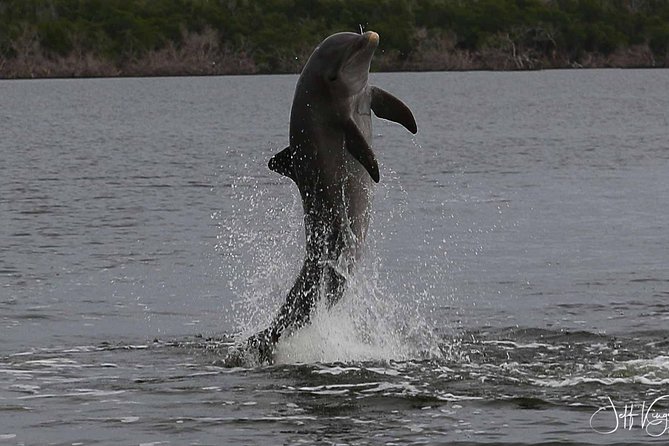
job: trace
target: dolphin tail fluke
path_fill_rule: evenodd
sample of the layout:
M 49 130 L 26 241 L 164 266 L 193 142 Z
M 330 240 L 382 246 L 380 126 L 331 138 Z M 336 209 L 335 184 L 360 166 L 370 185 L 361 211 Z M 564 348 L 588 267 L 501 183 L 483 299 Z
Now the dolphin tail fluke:
M 223 362 L 226 367 L 249 367 L 263 365 L 270 365 L 274 363 L 274 352 L 276 341 L 272 339 L 270 329 L 266 329 L 253 335 L 243 342 L 230 347 L 227 355 Z
M 398 123 L 402 125 L 413 134 L 417 134 L 417 125 L 414 117 L 410 109 L 399 99 L 382 89 L 377 87 L 372 87 L 371 96 L 371 108 L 378 117 Z
M 268 164 L 269 169 L 273 171 L 283 175 L 291 179 L 297 183 L 293 165 L 293 152 L 290 146 L 284 149 L 280 152 L 273 156 L 270 160 Z
M 247 341 L 247 348 L 255 353 L 257 352 L 259 362 L 262 364 L 273 364 L 274 348 L 276 341 L 273 340 L 269 329 L 266 329 L 250 337 Z

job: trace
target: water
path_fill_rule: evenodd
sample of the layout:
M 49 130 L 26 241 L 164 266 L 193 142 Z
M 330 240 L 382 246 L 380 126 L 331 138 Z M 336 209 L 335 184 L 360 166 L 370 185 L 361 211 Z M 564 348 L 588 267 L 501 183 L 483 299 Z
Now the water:
M 669 77 L 666 70 L 587 70 L 520 73 L 375 74 L 372 81 L 401 97 L 413 108 L 420 129 L 415 139 L 397 125 L 375 120 L 375 147 L 382 168 L 367 257 L 348 297 L 335 312 L 319 314 L 318 324 L 280 346 L 280 363 L 270 367 L 226 368 L 223 360 L 234 336 L 253 331 L 271 318 L 301 261 L 302 234 L 300 208 L 293 184 L 266 169 L 268 157 L 285 147 L 295 76 L 21 81 L 0 81 L 0 444 L 511 444 L 667 444 L 663 422 L 642 428 L 640 416 L 615 419 L 609 397 L 621 415 L 634 402 L 634 411 L 669 393 L 669 240 L 665 229 L 669 216 Z M 660 400 L 651 412 L 660 415 L 669 412 L 668 400 Z

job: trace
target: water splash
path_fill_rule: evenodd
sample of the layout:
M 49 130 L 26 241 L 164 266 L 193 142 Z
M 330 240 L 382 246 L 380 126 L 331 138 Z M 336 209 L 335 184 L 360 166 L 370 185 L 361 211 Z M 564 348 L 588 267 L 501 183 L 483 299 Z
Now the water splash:
M 392 171 L 387 182 L 377 188 L 375 204 L 380 200 L 387 212 L 372 217 L 367 250 L 341 301 L 333 309 L 317 308 L 310 325 L 289 336 L 284 336 L 277 346 L 277 361 L 283 363 L 301 363 L 423 359 L 441 355 L 436 334 L 423 312 L 429 312 L 435 303 L 428 293 L 409 288 L 399 290 L 386 288 L 384 279 L 390 274 L 383 269 L 387 259 L 380 255 L 378 245 L 394 235 L 394 227 L 403 217 L 407 208 L 407 194 Z M 304 251 L 302 206 L 295 186 L 281 178 L 269 184 L 265 177 L 240 176 L 231 183 L 231 207 L 214 215 L 219 225 L 218 248 L 224 260 L 221 271 L 236 298 L 231 315 L 238 339 L 242 340 L 269 325 L 286 296 L 300 268 Z M 264 161 L 257 160 L 259 172 L 264 166 Z M 417 277 L 406 277 L 405 282 L 421 279 Z
M 243 176 L 234 179 L 230 187 L 230 207 L 217 213 L 214 217 L 219 227 L 218 242 L 215 248 L 223 255 L 220 270 L 234 296 L 230 317 L 239 337 L 248 336 L 269 324 L 280 303 L 278 296 L 285 296 L 289 286 L 285 278 L 294 276 L 301 265 L 300 253 L 303 249 L 299 235 L 302 230 L 299 225 L 301 218 L 301 206 L 296 197 L 291 197 L 286 193 L 287 185 L 281 183 L 275 184 L 264 183 L 260 178 Z

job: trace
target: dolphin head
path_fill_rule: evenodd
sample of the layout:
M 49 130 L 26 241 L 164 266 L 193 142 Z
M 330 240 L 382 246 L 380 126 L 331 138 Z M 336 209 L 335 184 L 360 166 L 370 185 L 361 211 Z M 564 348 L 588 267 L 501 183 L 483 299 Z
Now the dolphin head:
M 324 40 L 314 51 L 307 64 L 303 73 L 307 72 L 312 75 L 320 77 L 331 89 L 339 94 L 347 96 L 353 95 L 361 91 L 367 83 L 370 65 L 373 54 L 379 43 L 379 35 L 372 31 L 368 31 L 363 34 L 345 32 L 333 34 Z

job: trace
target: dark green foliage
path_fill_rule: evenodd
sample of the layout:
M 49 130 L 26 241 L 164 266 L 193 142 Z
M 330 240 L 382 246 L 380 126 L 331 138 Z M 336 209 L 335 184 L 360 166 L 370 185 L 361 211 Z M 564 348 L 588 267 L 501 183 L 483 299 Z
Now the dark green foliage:
M 420 45 L 424 39 L 448 40 L 448 47 L 463 54 L 481 55 L 491 51 L 511 52 L 509 57 L 534 59 L 557 66 L 579 61 L 585 54 L 606 56 L 634 47 L 646 47 L 658 63 L 665 64 L 669 50 L 669 1 L 663 0 L 152 0 L 0 0 L 0 61 L 16 59 L 31 48 L 47 59 L 63 58 L 73 54 L 87 54 L 119 66 L 165 48 L 180 48 L 186 36 L 201 35 L 213 29 L 218 49 L 249 56 L 256 72 L 298 71 L 315 44 L 330 33 L 345 30 L 373 29 L 381 35 L 381 54 L 391 57 L 397 67 L 421 59 L 418 48 L 443 48 L 438 45 Z M 518 67 L 524 66 L 518 58 Z
M 72 48 L 72 43 L 70 39 L 70 24 L 61 20 L 55 20 L 51 21 L 45 21 L 38 24 L 37 28 L 38 34 L 40 37 L 40 43 L 43 48 L 48 51 L 62 56 L 70 52 Z
M 660 55 L 667 55 L 669 52 L 669 23 L 659 23 L 655 25 L 650 28 L 648 33 L 649 39 L 649 44 L 651 49 L 655 54 Z

